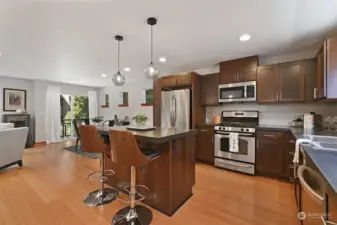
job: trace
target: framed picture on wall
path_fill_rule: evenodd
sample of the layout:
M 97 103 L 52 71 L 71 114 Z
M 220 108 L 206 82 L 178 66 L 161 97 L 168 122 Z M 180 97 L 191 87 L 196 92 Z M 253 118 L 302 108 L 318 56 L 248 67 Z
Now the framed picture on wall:
M 4 88 L 3 91 L 3 111 L 8 112 L 14 112 L 18 109 L 26 110 L 26 90 L 14 89 Z

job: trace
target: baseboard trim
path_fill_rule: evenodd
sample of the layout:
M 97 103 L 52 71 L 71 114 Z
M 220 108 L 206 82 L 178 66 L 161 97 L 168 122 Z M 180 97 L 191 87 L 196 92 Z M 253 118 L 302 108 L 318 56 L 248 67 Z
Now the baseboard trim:
M 37 147 L 44 146 L 47 144 L 45 140 L 44 142 L 37 142 L 33 144 L 33 148 Z

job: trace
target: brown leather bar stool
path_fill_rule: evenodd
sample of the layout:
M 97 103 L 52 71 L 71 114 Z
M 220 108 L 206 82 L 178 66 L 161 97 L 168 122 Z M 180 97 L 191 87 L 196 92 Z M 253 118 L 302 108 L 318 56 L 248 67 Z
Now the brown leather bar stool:
M 88 194 L 83 201 L 86 205 L 91 206 L 96 206 L 103 205 L 109 203 L 115 199 L 117 194 L 118 190 L 114 188 L 104 188 L 104 184 L 107 179 L 107 176 L 112 176 L 116 173 L 112 170 L 104 170 L 104 153 L 106 148 L 104 143 L 101 139 L 97 131 L 95 126 L 91 125 L 80 125 L 80 133 L 82 148 L 83 152 L 96 153 L 100 154 L 100 170 L 89 174 L 87 179 L 91 182 L 100 182 L 100 189 L 94 191 Z
M 120 190 L 117 194 L 117 198 L 130 205 L 129 207 L 126 207 L 118 211 L 114 216 L 112 220 L 112 224 L 130 224 L 134 225 L 141 224 L 150 224 L 152 220 L 152 212 L 148 208 L 138 205 L 136 207 L 136 202 L 139 202 L 145 199 L 145 195 L 139 191 L 142 189 L 148 192 L 148 188 L 143 185 L 136 185 L 136 168 L 141 168 L 153 160 L 159 157 L 159 153 L 150 149 L 140 149 L 136 140 L 136 139 L 132 133 L 125 131 L 109 130 L 110 139 L 110 143 L 112 156 L 111 158 L 113 162 L 121 166 L 127 167 L 131 168 L 130 179 L 130 186 L 124 187 L 121 191 L 128 194 L 128 200 L 123 199 L 119 196 Z

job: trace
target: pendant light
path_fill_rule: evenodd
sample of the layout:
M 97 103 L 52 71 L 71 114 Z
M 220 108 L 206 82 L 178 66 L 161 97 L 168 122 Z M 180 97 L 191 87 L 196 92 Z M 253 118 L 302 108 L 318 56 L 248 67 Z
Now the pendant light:
M 147 24 L 151 26 L 151 61 L 147 68 L 145 69 L 145 73 L 146 77 L 152 79 L 157 79 L 155 78 L 159 77 L 159 73 L 160 73 L 159 69 L 157 65 L 153 64 L 153 26 L 156 25 L 157 21 L 157 19 L 152 17 L 147 19 Z
M 118 86 L 122 86 L 124 85 L 126 81 L 125 76 L 120 73 L 120 41 L 123 41 L 123 37 L 119 35 L 116 35 L 115 38 L 118 42 L 118 69 L 117 73 L 113 76 L 112 80 L 115 85 Z

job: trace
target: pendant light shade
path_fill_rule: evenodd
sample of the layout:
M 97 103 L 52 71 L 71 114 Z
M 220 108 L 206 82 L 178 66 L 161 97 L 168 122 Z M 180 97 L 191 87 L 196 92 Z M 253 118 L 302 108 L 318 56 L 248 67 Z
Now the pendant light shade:
M 147 78 L 154 79 L 158 78 L 160 73 L 159 69 L 157 65 L 153 64 L 153 26 L 156 25 L 157 22 L 156 18 L 152 18 L 152 17 L 147 19 L 147 24 L 151 26 L 151 61 L 147 68 L 145 70 L 145 75 Z
M 120 73 L 120 41 L 123 41 L 123 37 L 119 35 L 116 35 L 115 38 L 118 42 L 118 70 L 116 74 L 114 75 L 113 76 L 112 80 L 115 85 L 118 86 L 123 86 L 125 84 L 126 80 L 125 76 Z

